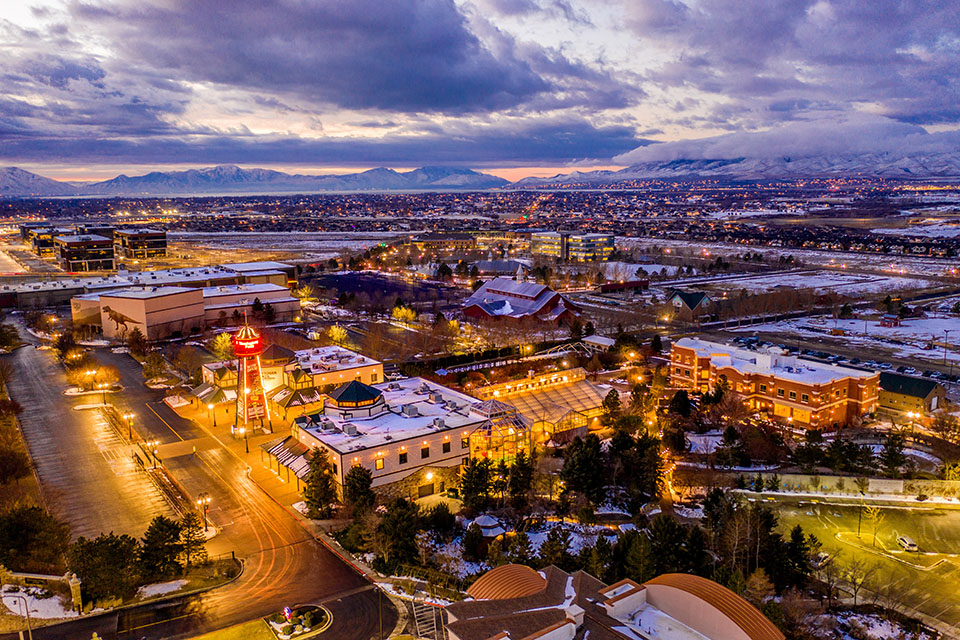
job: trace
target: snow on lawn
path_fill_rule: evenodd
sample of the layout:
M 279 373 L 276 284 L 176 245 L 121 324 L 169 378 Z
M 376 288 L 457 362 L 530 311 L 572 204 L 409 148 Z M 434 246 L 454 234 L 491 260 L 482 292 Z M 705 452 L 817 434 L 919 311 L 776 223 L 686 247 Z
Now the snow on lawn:
M 78 614 L 70 609 L 69 605 L 65 606 L 60 597 L 43 589 L 35 587 L 20 588 L 13 585 L 4 585 L 2 597 L 3 603 L 9 611 L 17 615 L 23 615 L 24 601 L 21 597 L 26 599 L 27 606 L 31 618 L 44 619 L 50 619 L 76 617 Z
M 712 431 L 702 434 L 686 434 L 687 439 L 690 444 L 690 453 L 703 454 L 707 454 L 711 453 L 719 446 L 722 441 L 722 434 L 718 431 Z
M 593 547 L 600 535 L 612 537 L 616 537 L 616 532 L 606 527 L 600 526 L 585 525 L 567 522 L 548 522 L 527 532 L 532 547 L 535 552 L 539 552 L 540 547 L 547 539 L 548 534 L 551 529 L 557 527 L 562 527 L 570 531 L 570 553 L 577 555 L 585 547 Z
M 875 229 L 870 232 L 877 234 L 934 238 L 953 238 L 960 237 L 960 222 L 941 222 L 928 223 L 904 228 Z
M 901 638 L 913 640 L 931 640 L 932 636 L 925 633 L 915 634 L 908 634 L 901 625 L 872 614 L 862 614 L 842 613 L 835 616 L 840 627 L 837 631 L 837 637 L 843 640 L 887 640 L 897 638 Z
M 187 584 L 187 580 L 182 579 L 163 583 L 155 583 L 146 585 L 139 588 L 138 595 L 141 599 L 145 599 L 167 594 L 180 590 Z
M 403 589 L 392 583 L 386 582 L 377 582 L 376 584 L 388 593 L 396 597 L 409 600 L 413 600 L 414 596 L 410 595 Z M 420 593 L 417 599 L 424 602 L 438 606 L 445 607 L 452 603 L 450 601 L 434 597 Z M 402 580 L 407 578 L 398 578 Z

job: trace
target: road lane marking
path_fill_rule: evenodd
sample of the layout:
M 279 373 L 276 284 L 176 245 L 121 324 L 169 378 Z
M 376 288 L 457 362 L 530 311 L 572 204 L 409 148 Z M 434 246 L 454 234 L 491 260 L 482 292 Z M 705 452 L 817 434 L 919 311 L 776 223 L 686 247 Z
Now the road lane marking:
M 184 438 L 180 436 L 174 428 L 168 423 L 147 403 L 144 405 L 159 419 L 160 419 L 180 441 L 184 441 Z

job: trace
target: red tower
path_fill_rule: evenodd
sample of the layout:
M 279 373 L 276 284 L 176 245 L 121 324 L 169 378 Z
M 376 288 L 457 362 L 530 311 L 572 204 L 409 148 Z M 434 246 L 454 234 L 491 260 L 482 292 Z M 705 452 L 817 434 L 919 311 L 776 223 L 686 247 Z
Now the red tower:
M 256 420 L 263 428 L 263 419 L 265 415 L 272 432 L 272 425 L 264 391 L 260 360 L 263 349 L 263 342 L 259 332 L 245 324 L 233 337 L 234 352 L 238 363 L 238 373 L 236 415 L 233 432 L 246 436 L 249 431 L 256 428 Z

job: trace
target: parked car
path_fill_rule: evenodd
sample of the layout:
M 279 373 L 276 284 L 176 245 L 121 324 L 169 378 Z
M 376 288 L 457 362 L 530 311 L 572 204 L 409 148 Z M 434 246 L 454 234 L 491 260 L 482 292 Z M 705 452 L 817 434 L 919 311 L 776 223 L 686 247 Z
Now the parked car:
M 918 552 L 919 548 L 916 542 L 911 538 L 907 536 L 898 536 L 896 540 L 898 545 L 906 551 L 909 552 Z

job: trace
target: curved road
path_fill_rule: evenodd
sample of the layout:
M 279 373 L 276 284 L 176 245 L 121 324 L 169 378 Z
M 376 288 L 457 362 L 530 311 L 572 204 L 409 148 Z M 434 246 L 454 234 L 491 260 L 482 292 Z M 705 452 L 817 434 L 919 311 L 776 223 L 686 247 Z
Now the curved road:
M 89 638 L 95 630 L 105 640 L 116 638 L 150 639 L 191 637 L 259 617 L 296 604 L 323 603 L 334 613 L 334 623 L 324 635 L 345 640 L 368 640 L 391 631 L 398 615 L 394 607 L 365 577 L 305 530 L 294 517 L 247 476 L 247 463 L 190 421 L 184 420 L 159 401 L 162 393 L 145 387 L 137 364 L 128 356 L 99 351 L 96 358 L 120 369 L 125 390 L 109 399 L 123 409 L 137 413 L 136 428 L 144 438 L 161 440 L 160 456 L 170 473 L 192 497 L 205 490 L 212 496 L 210 517 L 222 530 L 208 545 L 211 555 L 234 551 L 244 564 L 244 572 L 234 582 L 206 593 L 142 606 L 36 630 L 33 635 L 36 639 L 72 637 Z M 64 411 L 63 403 L 72 402 L 60 394 L 63 375 L 57 364 L 51 369 L 53 354 L 26 347 L 16 352 L 17 382 L 10 385 L 10 393 L 21 402 L 33 402 L 38 416 L 22 423 L 29 446 L 56 446 L 56 439 L 42 432 L 38 425 L 52 423 L 62 430 L 75 430 L 76 416 L 87 412 Z M 143 520 L 139 530 L 146 529 L 150 510 L 135 502 L 119 506 L 123 521 Z M 115 495 L 94 494 L 94 502 L 115 500 Z M 56 495 L 47 496 L 52 508 L 59 513 Z M 72 465 L 69 457 L 60 456 L 59 465 Z M 25 371 L 38 371 L 45 375 L 21 375 Z M 128 480 L 138 482 L 142 472 Z

